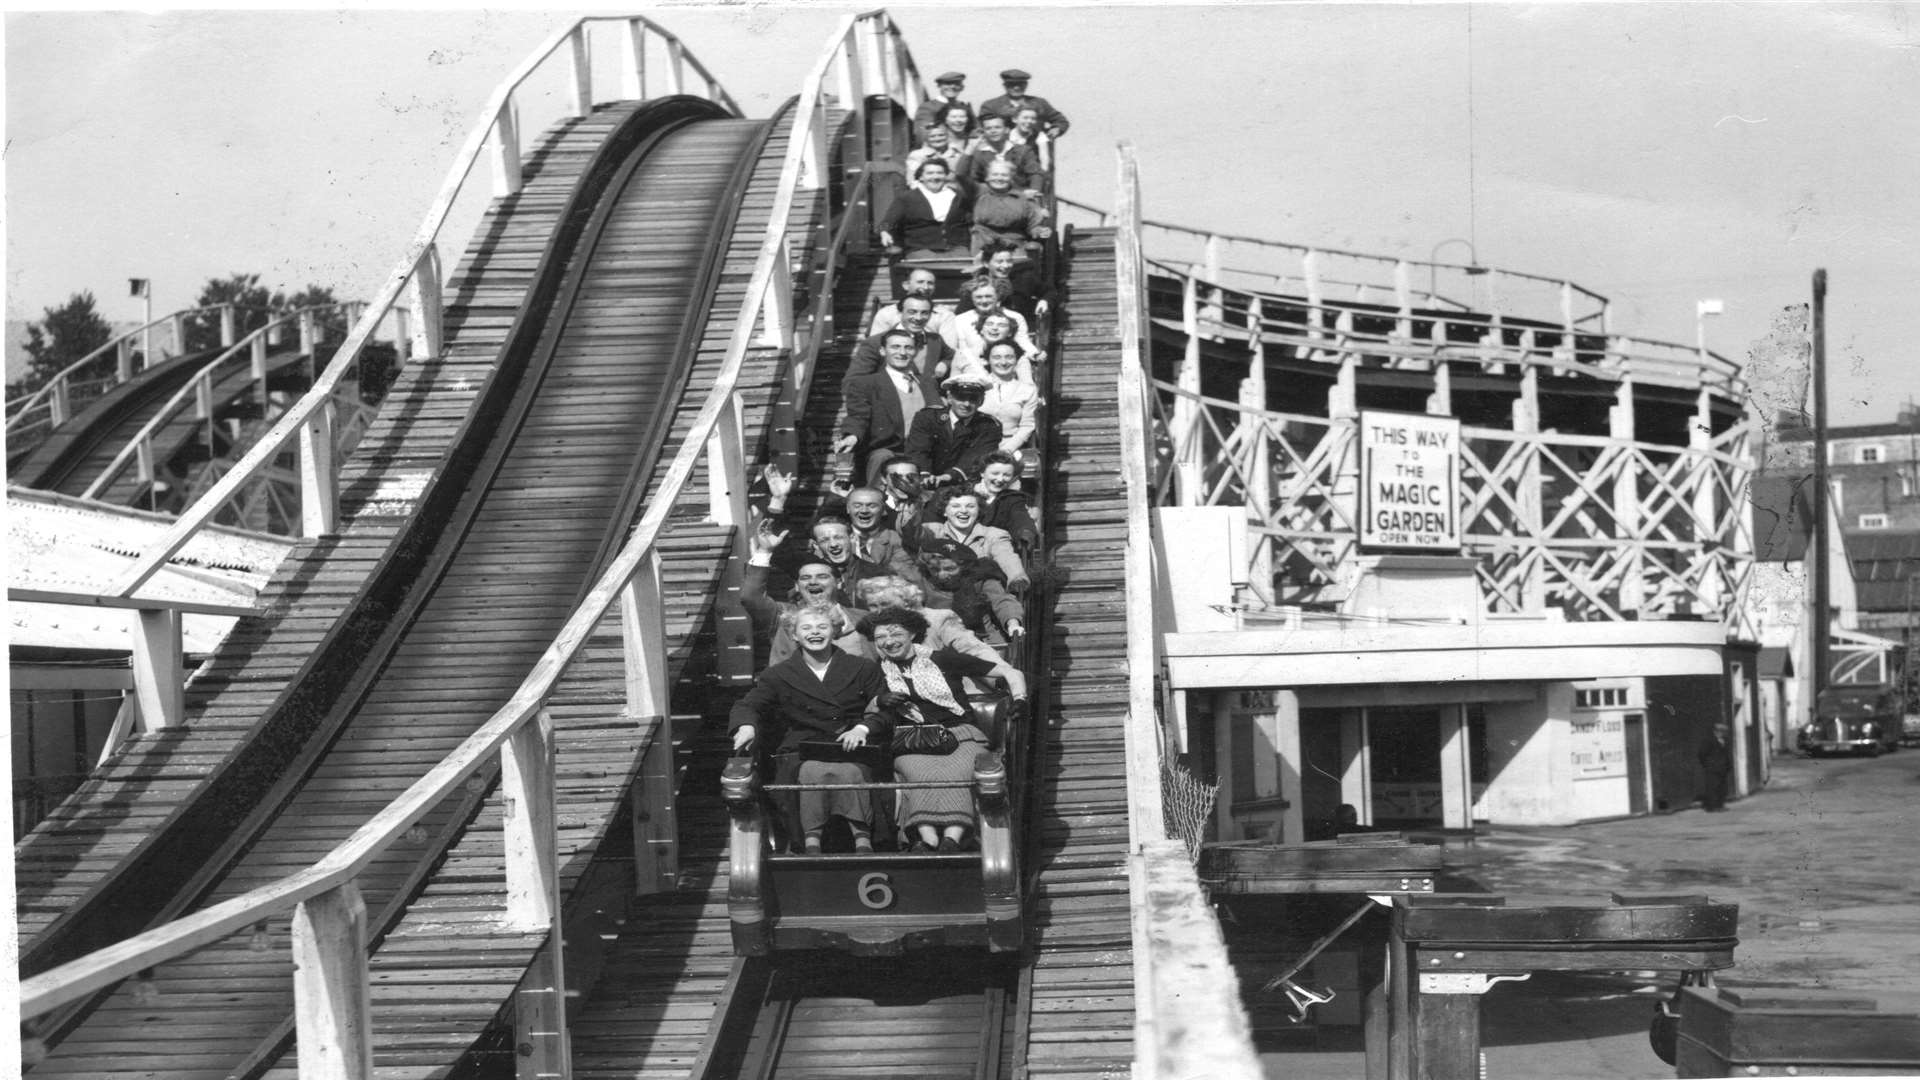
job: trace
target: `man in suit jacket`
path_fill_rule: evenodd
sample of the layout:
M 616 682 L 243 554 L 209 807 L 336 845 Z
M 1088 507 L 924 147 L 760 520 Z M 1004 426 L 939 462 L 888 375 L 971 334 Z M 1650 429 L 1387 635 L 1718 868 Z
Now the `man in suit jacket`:
M 925 295 L 909 294 L 901 299 L 898 329 L 906 330 L 912 337 L 912 367 L 936 382 L 947 375 L 952 361 L 952 349 L 932 322 L 934 307 L 930 294 Z M 884 344 L 891 328 L 863 339 L 854 349 L 842 382 L 843 389 L 850 379 L 880 371 L 886 364 Z
M 925 372 L 913 370 L 915 345 L 912 333 L 903 327 L 886 333 L 885 369 L 846 380 L 843 386 L 843 419 L 833 448 L 835 453 L 853 453 L 863 458 L 865 483 L 872 485 L 890 459 L 904 450 L 910 420 L 919 410 L 940 400 L 938 382 Z
M 945 380 L 946 406 L 925 408 L 913 418 L 906 441 L 905 452 L 935 486 L 973 482 L 980 477 L 985 457 L 997 450 L 1004 433 L 998 420 L 980 410 L 988 383 L 985 376 L 962 374 Z

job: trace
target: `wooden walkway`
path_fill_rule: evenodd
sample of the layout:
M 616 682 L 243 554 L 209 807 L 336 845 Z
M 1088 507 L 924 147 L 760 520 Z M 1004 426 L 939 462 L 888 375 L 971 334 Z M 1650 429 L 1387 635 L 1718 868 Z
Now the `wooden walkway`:
M 1122 736 L 1127 704 L 1125 601 L 1122 575 L 1126 499 L 1121 477 L 1117 396 L 1120 344 L 1113 230 L 1073 231 L 1064 261 L 1046 456 L 1048 483 L 1045 528 L 1054 566 L 1063 573 L 1046 626 L 1049 725 L 1039 752 L 1040 781 L 1031 804 L 1036 835 L 1030 849 L 1034 959 L 1023 986 L 1025 1077 L 1120 1078 L 1129 1075 L 1133 1053 L 1133 1007 L 1125 763 Z

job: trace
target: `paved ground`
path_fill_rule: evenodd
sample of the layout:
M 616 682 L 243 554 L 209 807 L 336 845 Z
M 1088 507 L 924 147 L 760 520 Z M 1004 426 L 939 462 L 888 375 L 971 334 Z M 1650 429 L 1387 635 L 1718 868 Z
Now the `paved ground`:
M 1552 829 L 1482 828 L 1473 844 L 1448 849 L 1451 872 L 1518 901 L 1574 896 L 1603 898 L 1608 893 L 1695 892 L 1742 907 L 1737 966 L 1720 978 L 1726 984 L 1849 990 L 1920 1006 L 1920 749 L 1874 759 L 1775 759 L 1768 787 L 1716 814 L 1694 809 L 1667 815 Z M 1658 981 L 1625 976 L 1536 976 L 1527 983 L 1498 985 L 1483 1002 L 1483 1039 L 1490 1078 L 1665 1078 L 1675 1074 L 1648 1049 L 1647 1024 L 1657 997 L 1671 991 L 1670 976 Z M 1317 1051 L 1265 1054 L 1270 1077 L 1292 1080 L 1355 1080 L 1364 1075 L 1356 1042 L 1329 1036 Z

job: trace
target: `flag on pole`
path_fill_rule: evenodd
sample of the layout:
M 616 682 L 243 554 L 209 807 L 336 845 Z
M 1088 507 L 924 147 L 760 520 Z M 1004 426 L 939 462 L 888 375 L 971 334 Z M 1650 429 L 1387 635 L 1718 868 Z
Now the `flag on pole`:
M 138 278 L 129 278 L 130 295 L 137 298 L 149 296 L 150 288 L 150 279 Z

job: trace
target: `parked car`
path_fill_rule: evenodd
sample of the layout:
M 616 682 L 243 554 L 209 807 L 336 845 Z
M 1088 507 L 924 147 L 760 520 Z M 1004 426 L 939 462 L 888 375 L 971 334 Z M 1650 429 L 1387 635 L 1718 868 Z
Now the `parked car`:
M 1804 726 L 1799 733 L 1798 744 L 1802 753 L 1810 757 L 1833 753 L 1862 753 L 1873 757 L 1900 747 L 1905 728 L 1902 696 L 1888 684 L 1851 684 L 1830 687 L 1818 695 L 1812 722 Z

